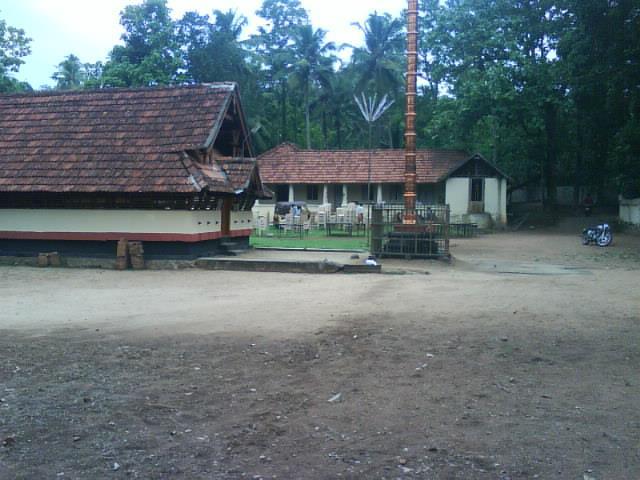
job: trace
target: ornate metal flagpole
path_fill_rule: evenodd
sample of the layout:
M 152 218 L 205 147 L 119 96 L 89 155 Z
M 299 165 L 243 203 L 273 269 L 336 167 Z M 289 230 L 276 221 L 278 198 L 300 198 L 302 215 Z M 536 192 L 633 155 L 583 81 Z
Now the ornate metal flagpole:
M 406 101 L 405 132 L 405 170 L 404 209 L 403 224 L 408 225 L 416 224 L 416 113 L 417 79 L 418 41 L 418 0 L 408 0 L 408 9 L 407 54 Z

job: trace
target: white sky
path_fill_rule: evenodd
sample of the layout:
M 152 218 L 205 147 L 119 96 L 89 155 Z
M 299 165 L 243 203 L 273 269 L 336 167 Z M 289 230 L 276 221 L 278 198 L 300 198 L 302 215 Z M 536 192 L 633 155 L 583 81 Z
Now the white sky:
M 9 25 L 24 29 L 31 39 L 32 54 L 24 59 L 25 63 L 16 78 L 28 81 L 34 88 L 53 83 L 50 78 L 59 62 L 70 53 L 76 54 L 83 62 L 104 61 L 111 48 L 119 42 L 122 31 L 119 21 L 119 12 L 128 4 L 140 4 L 141 0 L 0 0 L 0 16 Z M 345 43 L 358 45 L 362 43 L 362 36 L 358 29 L 352 26 L 353 22 L 363 22 L 374 10 L 398 15 L 406 5 L 406 0 L 300 0 L 309 14 L 313 27 L 328 30 L 327 40 L 339 45 Z M 168 0 L 174 18 L 180 18 L 187 11 L 195 10 L 202 14 L 210 14 L 215 9 L 226 11 L 232 8 L 249 18 L 250 23 L 244 33 L 252 33 L 259 21 L 254 12 L 260 7 L 262 0 Z

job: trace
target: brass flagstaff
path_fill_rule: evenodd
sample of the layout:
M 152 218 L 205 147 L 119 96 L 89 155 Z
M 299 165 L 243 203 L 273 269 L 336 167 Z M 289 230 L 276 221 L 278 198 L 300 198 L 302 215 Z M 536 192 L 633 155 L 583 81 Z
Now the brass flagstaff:
M 417 79 L 418 41 L 418 0 L 408 0 L 408 9 L 407 54 L 406 99 L 405 140 L 405 172 L 404 209 L 403 224 L 408 225 L 416 224 L 416 113 Z

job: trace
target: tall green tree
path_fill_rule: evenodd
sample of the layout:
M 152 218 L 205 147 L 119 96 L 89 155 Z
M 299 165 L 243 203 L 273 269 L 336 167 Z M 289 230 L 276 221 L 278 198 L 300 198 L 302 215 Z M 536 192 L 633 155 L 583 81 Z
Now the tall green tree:
M 365 46 L 353 48 L 352 63 L 358 75 L 356 90 L 361 91 L 368 89 L 379 95 L 388 94 L 396 96 L 403 83 L 402 74 L 403 74 L 405 38 L 403 34 L 403 23 L 401 19 L 392 17 L 388 14 L 379 15 L 375 12 L 368 17 L 364 24 L 353 24 L 362 31 Z
M 62 90 L 78 89 L 82 87 L 87 78 L 85 67 L 77 56 L 70 54 L 63 61 L 59 63 L 55 72 L 51 78 L 56 81 L 55 89 Z
M 314 30 L 311 25 L 304 25 L 297 28 L 294 38 L 293 50 L 295 59 L 292 68 L 294 77 L 302 87 L 303 100 L 304 104 L 306 147 L 311 150 L 311 124 L 310 111 L 312 88 L 316 87 L 316 90 L 329 88 L 330 79 L 334 72 L 333 70 L 335 45 L 331 42 L 325 42 L 326 31 L 320 29 Z
M 32 88 L 25 82 L 21 82 L 12 77 L 12 74 L 18 72 L 20 67 L 24 62 L 23 58 L 27 56 L 31 53 L 30 44 L 31 40 L 22 29 L 7 25 L 5 20 L 0 19 L 0 93 L 27 90 Z
M 588 185 L 601 192 L 607 189 L 613 189 L 627 196 L 640 196 L 640 88 L 640 3 L 631 0 L 582 2 L 575 0 L 568 0 L 565 5 L 567 9 L 565 31 L 558 48 L 572 103 L 574 132 L 575 186 Z
M 566 101 L 566 91 L 563 87 L 555 53 L 562 28 L 563 14 L 553 0 L 450 0 L 437 11 L 438 18 L 427 25 L 426 36 L 431 48 L 426 55 L 438 63 L 438 70 L 430 65 L 431 73 L 437 72 L 437 83 L 444 82 L 455 99 L 454 115 L 461 142 L 468 148 L 483 151 L 488 157 L 498 160 L 511 171 L 517 171 L 521 178 L 537 178 L 544 188 L 546 203 L 550 208 L 554 205 L 559 157 L 560 124 L 561 107 Z
M 320 113 L 320 128 L 322 132 L 323 144 L 325 148 L 334 148 L 342 149 L 348 147 L 361 145 L 356 140 L 360 140 L 361 135 L 360 128 L 360 116 L 353 101 L 355 78 L 350 70 L 342 69 L 329 76 L 329 82 L 318 93 L 314 103 Z
M 299 0 L 264 0 L 260 9 L 256 12 L 267 24 L 258 28 L 258 33 L 251 37 L 252 50 L 259 65 L 259 71 L 261 76 L 260 83 L 266 94 L 277 100 L 278 136 L 279 141 L 293 140 L 295 135 L 289 128 L 289 104 L 291 100 L 289 90 L 289 76 L 295 60 L 291 47 L 295 43 L 294 36 L 297 28 L 308 24 L 308 15 Z
M 355 75 L 354 93 L 368 92 L 368 95 L 377 95 L 379 99 L 386 94 L 396 101 L 385 117 L 385 121 L 376 125 L 376 129 L 386 128 L 386 135 L 381 131 L 375 136 L 379 141 L 379 146 L 391 147 L 402 144 L 401 126 L 403 121 L 403 102 L 399 101 L 404 90 L 405 48 L 406 40 L 404 32 L 404 21 L 400 18 L 395 18 L 388 14 L 379 14 L 375 11 L 367 19 L 364 24 L 353 24 L 362 32 L 364 46 L 353 48 L 351 63 L 348 68 Z M 367 137 L 363 135 L 360 147 L 368 144 Z
M 183 63 L 181 58 L 176 25 L 170 16 L 170 11 L 165 0 L 145 0 L 142 4 L 127 6 L 121 13 L 120 22 L 125 31 L 121 38 L 125 44 L 116 46 L 112 50 L 102 72 L 101 81 L 103 86 L 119 87 L 165 85 L 180 82 L 182 78 Z
M 185 64 L 188 77 L 195 82 L 234 81 L 242 84 L 249 74 L 246 61 L 248 54 L 243 48 L 239 38 L 247 22 L 246 17 L 239 15 L 233 10 L 224 12 L 218 10 L 214 12 L 214 22 L 206 15 L 202 16 L 194 12 L 187 12 L 178 24 L 180 44 L 185 53 Z

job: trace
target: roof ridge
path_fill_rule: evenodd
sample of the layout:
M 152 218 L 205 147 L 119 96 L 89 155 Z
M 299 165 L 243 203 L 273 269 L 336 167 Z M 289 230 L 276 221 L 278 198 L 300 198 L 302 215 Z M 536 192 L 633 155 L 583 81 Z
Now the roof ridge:
M 366 154 L 370 152 L 405 152 L 404 148 L 378 148 L 368 149 L 364 148 L 360 149 L 302 149 L 297 148 L 296 153 L 322 153 L 320 154 L 329 153 L 352 153 L 357 152 Z M 443 153 L 447 152 L 456 153 L 460 153 L 471 156 L 473 155 L 469 151 L 462 149 L 427 148 L 418 148 L 416 152 L 428 152 Z M 276 151 L 283 145 L 281 144 L 261 154 L 260 157 Z
M 43 90 L 27 92 L 22 92 L 4 93 L 0 94 L 0 98 L 42 97 L 72 95 L 103 94 L 142 92 L 148 92 L 172 90 L 185 90 L 201 88 L 209 88 L 213 90 L 223 90 L 232 91 L 237 87 L 237 83 L 233 82 L 214 82 L 210 83 L 202 83 L 171 85 L 136 87 L 111 87 L 84 89 L 60 90 Z

